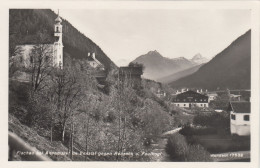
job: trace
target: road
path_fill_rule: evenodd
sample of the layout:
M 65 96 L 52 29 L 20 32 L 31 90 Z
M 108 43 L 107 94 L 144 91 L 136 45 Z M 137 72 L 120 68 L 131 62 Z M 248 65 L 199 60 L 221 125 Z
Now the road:
M 152 161 L 161 162 L 166 162 L 171 160 L 168 158 L 168 154 L 165 152 L 165 148 L 167 143 L 167 135 L 171 135 L 175 133 L 176 133 L 181 130 L 181 128 L 177 128 L 172 130 L 171 130 L 164 133 L 163 133 L 157 143 L 155 143 L 151 144 L 152 148 L 153 148 L 152 152 L 154 153 L 158 153 L 161 155 L 157 156 L 153 156 L 152 158 Z

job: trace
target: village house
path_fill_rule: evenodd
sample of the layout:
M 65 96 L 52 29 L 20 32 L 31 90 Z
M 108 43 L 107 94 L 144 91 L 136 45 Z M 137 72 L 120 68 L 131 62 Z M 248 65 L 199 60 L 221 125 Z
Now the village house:
M 234 102 L 230 102 L 229 105 L 228 110 L 230 113 L 230 128 L 231 134 L 236 134 L 240 136 L 246 136 L 250 135 L 250 112 L 251 114 L 250 102 L 242 102 L 236 101 Z
M 216 100 L 216 99 L 218 95 L 216 92 L 208 92 L 207 94 L 209 102 Z
M 56 67 L 63 68 L 63 52 L 62 33 L 62 27 L 61 23 L 62 21 L 60 17 L 59 16 L 55 19 L 54 30 L 54 43 L 44 44 L 29 44 L 17 45 L 16 48 L 20 50 L 19 54 L 13 56 L 12 59 L 14 61 L 25 67 L 29 67 L 32 62 L 34 61 L 33 58 L 33 50 L 38 47 L 41 49 L 44 54 L 44 61 L 52 64 L 52 66 Z
M 158 89 L 156 93 L 156 96 L 160 98 L 166 97 L 166 92 L 162 91 L 164 90 Z
M 141 67 L 131 67 L 127 66 L 129 67 L 120 67 L 119 70 L 119 78 L 121 81 L 125 81 L 127 80 L 132 83 L 136 86 L 138 85 L 139 87 L 141 84 L 141 76 L 143 73 L 143 68 Z
M 98 68 L 98 67 L 103 70 L 104 70 L 104 68 L 103 64 L 98 61 L 95 56 L 95 53 L 92 53 L 92 56 L 89 52 L 88 55 L 87 60 L 90 66 L 94 68 Z
M 184 92 L 177 95 L 173 100 L 173 104 L 178 107 L 186 108 L 199 107 L 204 108 L 209 106 L 208 100 L 208 96 L 206 96 L 202 94 L 195 92 L 191 90 Z

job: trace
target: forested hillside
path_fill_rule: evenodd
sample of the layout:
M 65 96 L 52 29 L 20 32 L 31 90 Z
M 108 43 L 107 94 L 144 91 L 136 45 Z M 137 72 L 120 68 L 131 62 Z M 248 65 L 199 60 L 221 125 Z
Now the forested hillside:
M 55 19 L 57 16 L 52 10 L 48 9 L 10 9 L 9 18 L 9 55 L 12 56 L 14 51 L 14 47 L 18 44 L 36 44 L 40 42 L 38 37 L 40 33 L 44 33 L 48 40 L 44 41 L 44 43 L 48 43 L 53 42 L 54 38 L 54 27 Z M 64 58 L 68 57 L 79 59 L 86 57 L 88 52 L 96 52 L 96 57 L 99 61 L 105 65 L 106 69 L 110 70 L 110 67 L 116 67 L 114 63 L 110 59 L 101 49 L 101 48 L 74 27 L 66 20 L 62 18 L 63 32 Z
M 232 89 L 250 89 L 251 69 L 251 29 L 243 35 L 238 38 L 225 49 L 214 57 L 211 61 L 203 65 L 199 70 L 194 73 L 190 75 L 173 82 L 170 85 L 174 88 L 184 87 L 188 87 L 192 88 L 193 87 L 209 89 L 213 90 L 218 89 L 223 89 L 227 88 Z

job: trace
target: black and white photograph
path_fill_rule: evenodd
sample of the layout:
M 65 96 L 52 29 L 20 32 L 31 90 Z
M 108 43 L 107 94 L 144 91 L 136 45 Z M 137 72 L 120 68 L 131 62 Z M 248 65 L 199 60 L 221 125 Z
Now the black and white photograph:
M 128 6 L 103 7 L 100 3 L 92 7 L 79 7 L 58 5 L 47 7 L 8 7 L 8 39 L 2 39 L 8 46 L 8 55 L 2 55 L 8 59 L 8 113 L 8 154 L 8 163 L 26 161 L 89 162 L 220 162 L 236 162 L 252 163 L 253 152 L 258 154 L 259 142 L 253 143 L 252 134 L 259 136 L 259 129 L 255 127 L 253 121 L 259 122 L 259 99 L 259 93 L 254 84 L 254 79 L 259 82 L 259 63 L 252 61 L 257 57 L 252 49 L 259 39 L 253 38 L 255 20 L 252 8 L 243 7 L 229 8 L 221 6 L 194 7 L 184 4 L 177 8 L 174 4 L 150 7 L 152 3 L 145 2 L 135 6 Z

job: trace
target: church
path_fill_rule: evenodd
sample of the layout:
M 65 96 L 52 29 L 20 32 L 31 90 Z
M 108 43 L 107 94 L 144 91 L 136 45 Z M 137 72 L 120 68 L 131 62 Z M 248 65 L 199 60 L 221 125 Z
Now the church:
M 31 44 L 17 45 L 16 48 L 19 48 L 20 52 L 19 55 L 16 55 L 12 57 L 14 61 L 25 67 L 29 67 L 30 65 L 33 61 L 33 54 L 32 56 L 33 49 L 37 47 L 38 46 L 40 46 L 43 51 L 44 55 L 44 61 L 46 61 L 50 62 L 53 67 L 58 67 L 62 69 L 63 67 L 63 46 L 64 48 L 62 41 L 62 27 L 61 23 L 62 21 L 58 13 L 58 17 L 55 19 L 54 30 L 54 36 L 55 38 L 54 43 L 46 44 Z

